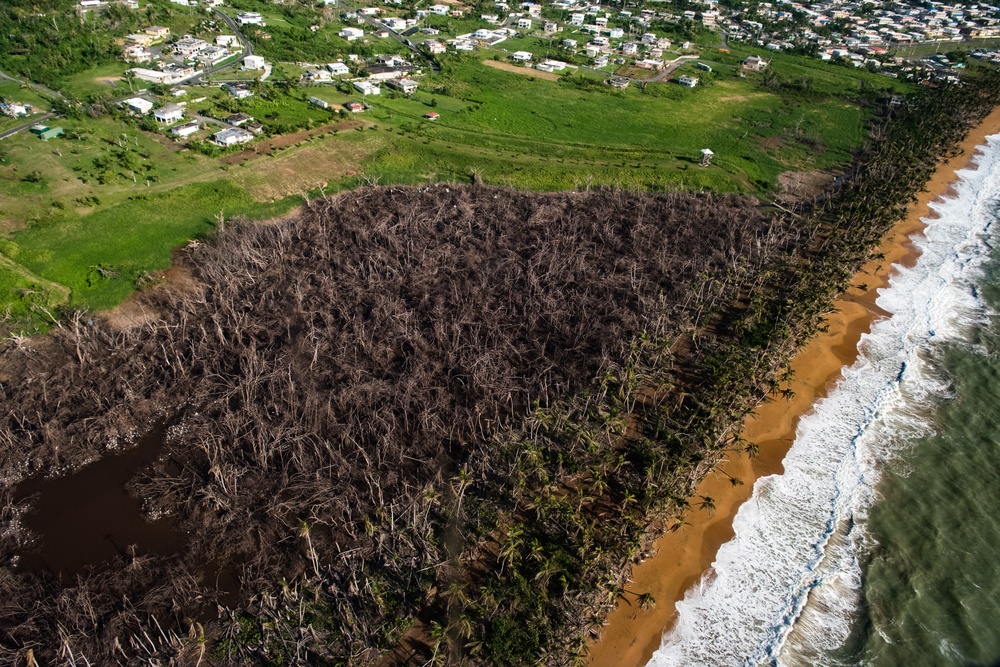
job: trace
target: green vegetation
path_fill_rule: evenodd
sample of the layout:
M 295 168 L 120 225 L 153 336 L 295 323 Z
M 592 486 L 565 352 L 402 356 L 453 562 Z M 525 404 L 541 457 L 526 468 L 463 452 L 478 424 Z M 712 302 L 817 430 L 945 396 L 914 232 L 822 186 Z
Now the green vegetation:
M 418 182 L 422 180 L 480 178 L 486 182 L 538 189 L 570 188 L 588 182 L 643 188 L 710 188 L 717 191 L 759 191 L 774 188 L 778 174 L 789 169 L 833 169 L 845 166 L 862 140 L 875 98 L 884 91 L 903 89 L 895 80 L 791 57 L 782 57 L 766 77 L 740 79 L 734 75 L 742 52 L 712 56 L 719 69 L 711 74 L 695 70 L 692 62 L 680 71 L 698 74 L 703 82 L 692 90 L 667 81 L 616 91 L 585 74 L 565 74 L 557 83 L 486 67 L 474 57 L 446 59 L 442 74 L 422 78 L 420 91 L 409 98 L 387 95 L 367 101 L 376 107 L 374 117 L 395 127 L 402 139 L 367 168 L 369 173 L 389 181 Z M 710 148 L 717 153 L 712 168 L 695 167 L 701 148 Z M 442 118 L 432 125 L 421 120 L 435 101 Z
M 82 97 L 101 89 L 97 77 L 119 75 L 125 69 L 118 40 L 130 33 L 154 24 L 170 27 L 175 35 L 189 32 L 202 18 L 196 8 L 183 9 L 167 0 L 148 0 L 142 10 L 131 10 L 120 4 L 113 4 L 78 15 L 75 0 L 18 0 L 0 4 L 0 26 L 17 28 L 0 30 L 0 70 L 62 90 L 73 96 Z

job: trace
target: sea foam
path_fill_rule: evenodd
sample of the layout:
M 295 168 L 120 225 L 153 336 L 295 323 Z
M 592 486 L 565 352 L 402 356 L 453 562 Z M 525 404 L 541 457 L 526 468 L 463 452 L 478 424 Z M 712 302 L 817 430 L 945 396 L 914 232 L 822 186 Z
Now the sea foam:
M 944 342 L 961 341 L 986 315 L 975 284 L 991 251 L 990 238 L 1000 192 L 1000 134 L 989 138 L 977 157 L 978 169 L 962 170 L 952 197 L 931 204 L 938 217 L 925 220 L 926 230 L 912 239 L 921 252 L 913 268 L 894 267 L 889 286 L 879 291 L 877 304 L 891 315 L 877 322 L 860 341 L 858 361 L 846 369 L 834 389 L 801 419 L 782 474 L 761 478 L 734 520 L 735 537 L 720 548 L 712 568 L 678 605 L 678 619 L 649 663 L 650 667 L 709 665 L 829 665 L 824 656 L 846 640 L 858 602 L 862 576 L 857 557 L 866 547 L 865 520 L 875 498 L 875 485 L 885 465 L 906 464 L 901 457 L 907 442 L 932 431 L 931 413 L 934 400 L 952 392 L 948 381 L 938 370 L 934 354 Z

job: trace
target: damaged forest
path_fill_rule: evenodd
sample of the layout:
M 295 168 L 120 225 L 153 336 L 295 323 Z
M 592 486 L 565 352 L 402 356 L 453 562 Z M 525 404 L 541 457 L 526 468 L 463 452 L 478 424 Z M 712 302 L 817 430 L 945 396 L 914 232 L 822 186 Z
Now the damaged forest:
M 5 664 L 237 665 L 576 664 L 653 537 L 680 525 L 693 486 L 729 448 L 742 447 L 738 426 L 762 399 L 780 400 L 785 364 L 798 346 L 822 325 L 823 313 L 924 184 L 935 166 L 1000 99 L 998 77 L 985 74 L 958 87 L 926 92 L 879 120 L 843 189 L 793 213 L 741 196 L 613 191 L 529 193 L 478 185 L 370 187 L 311 202 L 291 217 L 266 223 L 225 222 L 214 237 L 181 250 L 169 279 L 133 297 L 130 320 L 69 312 L 51 334 L 36 339 L 12 338 L 0 358 L 0 660 Z M 174 549 L 119 544 L 112 559 L 63 569 L 32 556 L 46 537 L 32 527 L 30 481 L 102 465 L 138 445 L 154 452 L 126 486 L 146 517 L 177 536 Z

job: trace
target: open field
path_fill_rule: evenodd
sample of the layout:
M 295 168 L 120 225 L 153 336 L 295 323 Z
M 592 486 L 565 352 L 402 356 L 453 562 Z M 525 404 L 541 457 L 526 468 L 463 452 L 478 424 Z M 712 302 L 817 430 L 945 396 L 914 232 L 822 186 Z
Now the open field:
M 736 77 L 739 60 L 754 51 L 735 47 L 729 55 L 708 49 L 702 59 L 716 70 L 709 75 L 686 63 L 678 73 L 696 73 L 703 83 L 691 90 L 669 82 L 634 85 L 622 93 L 602 85 L 599 74 L 578 71 L 549 81 L 550 75 L 475 57 L 443 59 L 443 72 L 421 76 L 419 92 L 408 98 L 389 90 L 366 100 L 374 109 L 353 119 L 373 129 L 308 137 L 337 118 L 335 112 L 309 104 L 310 94 L 338 105 L 361 97 L 330 85 L 301 87 L 271 82 L 257 85 L 258 95 L 238 103 L 216 87 L 193 87 L 188 98 L 208 97 L 189 108 L 219 118 L 240 110 L 262 121 L 269 133 L 281 135 L 222 158 L 209 146 L 202 156 L 161 133 L 144 132 L 112 118 L 60 119 L 67 138 L 45 144 L 27 133 L 5 141 L 6 160 L 0 165 L 0 225 L 19 251 L 24 270 L 72 290 L 72 306 L 104 307 L 116 304 L 149 271 L 163 266 L 173 246 L 209 229 L 217 215 L 253 214 L 259 203 L 334 191 L 364 178 L 381 183 L 473 181 L 540 190 L 581 189 L 599 185 L 648 190 L 711 190 L 719 192 L 768 192 L 778 187 L 778 175 L 791 170 L 842 170 L 863 140 L 877 90 L 905 90 L 905 86 L 891 79 L 792 56 L 775 55 L 772 70 L 778 75 L 766 86 L 760 76 Z M 124 220 L 142 208 L 140 196 L 167 203 L 176 187 L 190 198 L 176 225 L 166 224 L 162 234 L 122 235 L 116 222 L 107 224 L 112 243 L 105 254 L 90 242 L 89 221 Z M 68 80 L 78 96 L 105 89 L 121 68 L 117 63 L 73 74 Z M 293 29 L 320 36 L 328 55 L 338 47 L 322 35 L 334 22 L 314 34 L 296 8 L 275 9 Z M 22 313 L 24 276 L 9 275 L 4 303 Z M 704 169 L 696 164 L 703 147 L 715 151 L 714 164 Z M 212 186 L 229 181 L 219 207 Z M 433 124 L 422 117 L 432 109 L 441 115 Z M 135 242 L 135 262 L 123 260 Z M 260 8 L 261 2 L 246 0 L 242 5 Z M 65 247 L 66 255 L 56 258 L 55 249 Z
M 501 70 L 508 72 L 534 77 L 551 81 L 557 81 L 561 76 L 553 72 L 545 72 L 512 63 L 492 60 L 485 60 L 481 63 L 488 67 Z

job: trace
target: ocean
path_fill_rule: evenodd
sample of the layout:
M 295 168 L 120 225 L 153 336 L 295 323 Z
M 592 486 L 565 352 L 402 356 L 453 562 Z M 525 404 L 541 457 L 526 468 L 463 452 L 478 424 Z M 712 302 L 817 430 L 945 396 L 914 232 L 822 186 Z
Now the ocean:
M 1000 236 L 1000 134 L 979 151 L 976 169 L 963 170 L 950 198 L 935 202 L 924 233 L 913 240 L 922 252 L 912 268 L 895 268 L 888 286 L 879 292 L 877 305 L 888 313 L 859 343 L 859 357 L 833 389 L 801 419 L 782 474 L 761 478 L 734 520 L 735 537 L 719 549 L 713 568 L 678 604 L 678 619 L 649 663 L 650 667 L 709 665 L 1000 665 L 1000 314 L 1000 253 L 993 250 Z

